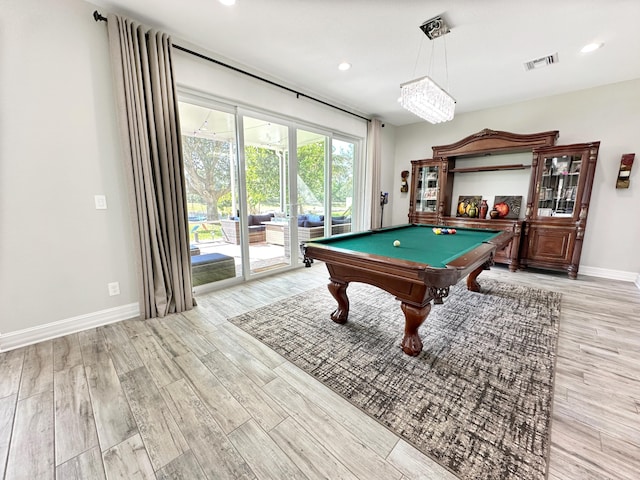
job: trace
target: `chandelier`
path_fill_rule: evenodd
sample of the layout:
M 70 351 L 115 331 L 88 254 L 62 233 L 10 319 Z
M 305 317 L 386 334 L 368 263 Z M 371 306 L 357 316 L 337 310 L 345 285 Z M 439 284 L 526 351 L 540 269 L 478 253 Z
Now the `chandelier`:
M 429 77 L 427 76 L 401 84 L 401 98 L 400 102 L 402 107 L 429 122 L 434 124 L 452 120 L 454 116 L 455 104 L 455 100 L 445 91 L 441 88 Z
M 453 119 L 455 108 L 455 99 L 439 86 L 428 76 L 426 76 L 401 84 L 401 93 L 400 102 L 401 106 L 416 115 L 433 124 L 449 121 Z M 423 23 L 420 28 L 431 41 L 450 32 L 449 28 L 442 18 L 438 16 Z M 446 66 L 446 44 L 445 46 L 445 68 Z

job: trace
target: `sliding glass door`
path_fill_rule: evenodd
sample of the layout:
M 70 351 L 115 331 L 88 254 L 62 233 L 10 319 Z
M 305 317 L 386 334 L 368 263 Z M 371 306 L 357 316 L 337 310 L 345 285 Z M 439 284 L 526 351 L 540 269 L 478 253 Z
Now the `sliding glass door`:
M 354 214 L 355 185 L 354 180 L 357 170 L 356 154 L 357 150 L 357 146 L 355 142 L 343 139 L 332 138 L 330 187 L 331 209 L 332 226 L 331 231 L 332 235 L 347 233 L 353 231 L 353 227 L 352 222 Z
M 244 174 L 246 197 L 246 212 L 250 274 L 260 273 L 291 265 L 291 248 L 289 222 L 290 213 L 289 208 L 291 202 L 289 198 L 289 127 L 274 122 L 243 115 Z
M 248 277 L 301 264 L 299 242 L 352 231 L 354 206 L 354 178 L 357 174 L 358 142 L 347 138 L 335 138 L 330 133 L 299 128 L 295 123 L 253 113 L 247 113 L 194 97 L 193 101 L 179 102 L 188 210 L 194 286 Z
M 320 238 L 326 236 L 325 218 L 327 194 L 326 190 L 328 166 L 329 136 L 304 130 L 298 129 L 296 133 L 297 185 L 297 210 L 296 217 L 298 237 L 299 242 L 304 242 L 314 238 Z
M 297 147 L 296 153 L 297 167 L 297 224 L 298 240 L 302 242 L 322 237 L 345 233 L 352 231 L 352 217 L 354 193 L 354 177 L 356 170 L 356 144 L 347 140 L 337 139 L 324 134 L 298 129 L 296 133 Z
M 238 223 L 228 220 L 235 215 L 239 207 L 239 189 L 238 178 L 236 121 L 235 114 L 180 101 L 179 105 L 182 133 L 182 144 L 187 198 L 193 281 L 194 287 L 232 278 L 242 275 L 241 235 Z

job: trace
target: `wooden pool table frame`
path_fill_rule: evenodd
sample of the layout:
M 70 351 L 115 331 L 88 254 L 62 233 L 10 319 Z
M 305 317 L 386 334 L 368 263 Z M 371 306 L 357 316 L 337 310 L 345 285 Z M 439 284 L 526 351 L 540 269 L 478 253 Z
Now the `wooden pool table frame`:
M 500 251 L 508 245 L 513 235 L 511 232 L 501 232 L 499 235 L 458 257 L 441 268 L 434 268 L 427 264 L 343 249 L 326 244 L 310 242 L 302 245 L 302 250 L 306 263 L 313 259 L 325 262 L 330 275 L 329 290 L 339 306 L 331 315 L 332 321 L 342 324 L 346 323 L 349 311 L 349 301 L 346 290 L 350 282 L 360 282 L 376 286 L 395 296 L 401 303 L 401 308 L 405 316 L 404 336 L 401 345 L 404 353 L 414 356 L 421 352 L 423 345 L 418 332 L 419 327 L 425 320 L 431 310 L 431 299 L 436 304 L 443 304 L 442 299 L 448 295 L 450 286 L 455 284 L 467 274 L 467 288 L 472 291 L 479 292 L 481 288 L 476 279 L 482 271 L 490 269 L 496 251 Z

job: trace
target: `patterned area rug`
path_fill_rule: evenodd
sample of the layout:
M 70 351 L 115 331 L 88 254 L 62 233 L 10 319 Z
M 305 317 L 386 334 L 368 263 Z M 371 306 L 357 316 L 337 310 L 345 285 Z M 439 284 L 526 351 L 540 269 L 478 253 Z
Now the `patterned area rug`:
M 483 293 L 467 292 L 464 281 L 452 288 L 443 305 L 435 305 L 419 331 L 425 347 L 418 357 L 405 356 L 400 348 L 404 323 L 399 301 L 384 291 L 364 284 L 352 283 L 348 289 L 350 304 L 349 321 L 344 325 L 333 323 L 328 316 L 337 304 L 326 288 L 319 288 L 229 320 L 321 381 L 462 479 L 542 479 L 546 477 L 555 361 L 560 303 L 560 295 L 553 292 L 511 285 L 486 279 L 481 281 Z

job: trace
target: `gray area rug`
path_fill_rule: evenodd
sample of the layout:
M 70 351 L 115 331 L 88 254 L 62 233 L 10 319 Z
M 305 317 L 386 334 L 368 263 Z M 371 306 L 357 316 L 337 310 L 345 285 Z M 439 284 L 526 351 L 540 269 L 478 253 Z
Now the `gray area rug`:
M 399 348 L 405 322 L 398 300 L 384 291 L 364 284 L 352 283 L 348 289 L 350 304 L 349 321 L 344 325 L 336 324 L 328 317 L 337 304 L 326 288 L 318 288 L 229 320 L 330 387 L 368 414 L 461 478 L 470 479 L 544 479 L 547 470 L 554 373 L 561 296 L 553 292 L 506 284 L 486 279 L 481 281 L 483 293 L 468 292 L 463 281 L 451 289 L 443 305 L 435 305 L 419 331 L 425 347 L 418 357 L 409 357 Z

